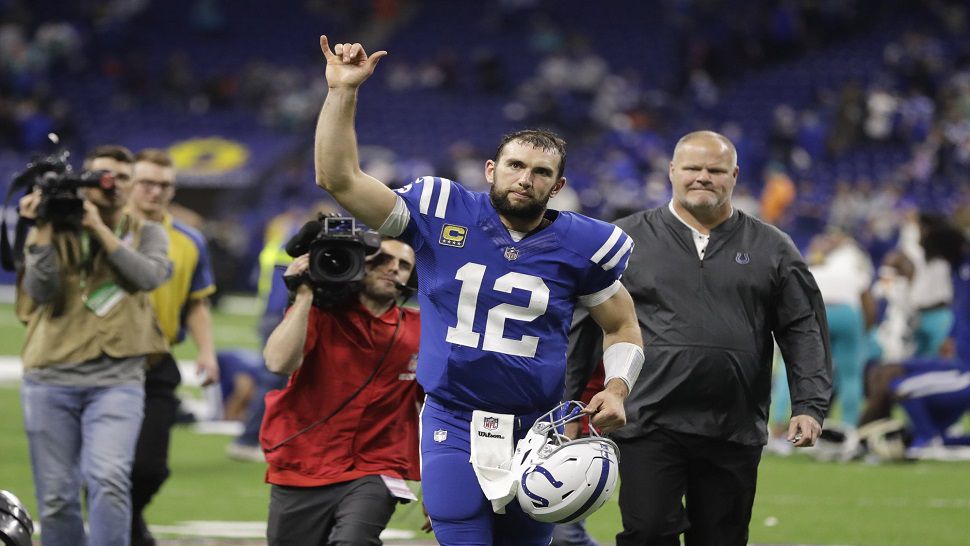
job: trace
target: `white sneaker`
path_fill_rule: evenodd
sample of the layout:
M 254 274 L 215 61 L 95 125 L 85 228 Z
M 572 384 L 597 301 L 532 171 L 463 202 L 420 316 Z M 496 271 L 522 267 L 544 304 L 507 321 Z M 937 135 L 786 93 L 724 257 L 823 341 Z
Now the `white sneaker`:
M 764 451 L 767 453 L 779 456 L 786 457 L 791 455 L 794 448 L 792 444 L 784 438 L 776 437 L 771 437 L 765 446 Z
M 841 456 L 840 459 L 842 462 L 846 462 L 858 459 L 864 455 L 864 451 L 861 445 L 861 439 L 855 427 L 848 427 L 845 431 L 845 439 L 843 443 Z
M 265 463 L 265 456 L 260 446 L 248 446 L 234 442 L 230 442 L 226 447 L 226 455 L 233 460 L 245 462 L 256 462 Z

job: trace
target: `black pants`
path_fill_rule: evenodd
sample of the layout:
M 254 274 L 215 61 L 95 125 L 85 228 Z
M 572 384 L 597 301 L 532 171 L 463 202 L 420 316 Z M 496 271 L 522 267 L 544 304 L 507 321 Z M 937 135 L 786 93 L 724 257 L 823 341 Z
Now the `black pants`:
M 679 545 L 678 536 L 683 532 L 686 546 L 729 545 L 747 544 L 749 523 L 756 490 L 757 470 L 762 450 L 761 446 L 748 446 L 706 437 L 658 429 L 641 438 L 619 441 L 621 486 L 619 497 L 623 529 L 617 536 L 616 546 Z
M 149 369 L 146 375 L 144 419 L 136 449 L 132 472 L 132 511 L 133 521 L 140 519 L 145 508 L 169 476 L 168 457 L 171 430 L 175 423 L 179 403 L 175 393 L 181 379 L 177 364 L 170 353 L 160 362 Z
M 383 544 L 378 538 L 393 514 L 396 502 L 379 476 L 367 476 L 348 482 L 319 487 L 292 487 L 272 485 L 270 498 L 267 537 L 269 546 L 362 546 Z

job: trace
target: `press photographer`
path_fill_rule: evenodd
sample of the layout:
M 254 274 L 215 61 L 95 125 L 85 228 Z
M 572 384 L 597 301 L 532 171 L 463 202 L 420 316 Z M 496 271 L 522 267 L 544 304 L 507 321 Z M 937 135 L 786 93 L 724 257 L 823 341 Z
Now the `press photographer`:
M 104 171 L 87 177 L 100 181 L 96 186 L 73 188 L 69 179 L 75 175 L 68 169 L 37 169 L 35 179 L 27 181 L 35 188 L 19 201 L 20 216 L 36 223 L 27 235 L 23 266 L 17 287 L 17 314 L 28 327 L 22 357 L 24 368 L 22 398 L 31 463 L 45 545 L 128 544 L 131 517 L 130 472 L 135 445 L 142 419 L 146 357 L 167 351 L 167 344 L 156 322 L 147 293 L 167 279 L 172 268 L 167 256 L 168 239 L 162 226 L 133 217 L 124 210 L 131 184 L 133 155 L 121 146 L 103 146 L 92 151 L 85 160 L 85 172 Z M 85 488 L 89 518 L 87 538 L 81 512 L 80 489 Z M 100 184 L 105 174 L 111 174 L 111 183 Z
M 396 501 L 414 499 L 403 480 L 419 480 L 418 441 L 418 404 L 423 395 L 415 377 L 420 328 L 418 311 L 397 304 L 415 265 L 413 248 L 398 240 L 380 240 L 378 235 L 359 230 L 350 218 L 321 217 L 320 221 L 308 223 L 287 245 L 287 251 L 297 256 L 284 273 L 293 295 L 291 308 L 266 342 L 264 357 L 270 371 L 292 375 L 286 388 L 268 393 L 260 438 L 268 465 L 266 481 L 272 485 L 267 534 L 270 545 L 341 544 L 380 544 L 378 537 L 392 515 Z

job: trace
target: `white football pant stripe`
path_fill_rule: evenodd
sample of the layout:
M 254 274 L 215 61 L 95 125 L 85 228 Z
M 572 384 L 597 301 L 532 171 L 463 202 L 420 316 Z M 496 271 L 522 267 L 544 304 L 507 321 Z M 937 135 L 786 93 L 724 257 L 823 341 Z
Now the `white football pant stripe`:
M 897 396 L 914 398 L 959 391 L 970 386 L 970 372 L 962 372 L 955 370 L 949 371 L 929 372 L 918 375 L 900 382 L 896 390 Z

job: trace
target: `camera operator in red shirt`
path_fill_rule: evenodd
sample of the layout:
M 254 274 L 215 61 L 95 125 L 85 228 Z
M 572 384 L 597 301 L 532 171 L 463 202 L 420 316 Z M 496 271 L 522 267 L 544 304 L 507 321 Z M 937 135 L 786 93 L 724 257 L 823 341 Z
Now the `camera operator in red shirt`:
M 295 545 L 335 543 L 380 544 L 379 535 L 393 514 L 395 503 L 414 499 L 403 480 L 419 480 L 418 429 L 418 407 L 423 394 L 415 379 L 420 332 L 418 311 L 399 306 L 396 300 L 410 290 L 406 285 L 416 262 L 413 249 L 403 242 L 387 239 L 365 260 L 363 280 L 333 288 L 310 280 L 311 261 L 320 261 L 322 252 L 298 255 L 284 274 L 292 293 L 292 304 L 285 317 L 269 337 L 263 352 L 268 370 L 291 376 L 286 388 L 268 393 L 260 437 L 268 465 L 266 480 L 272 485 L 267 534 L 269 545 Z

